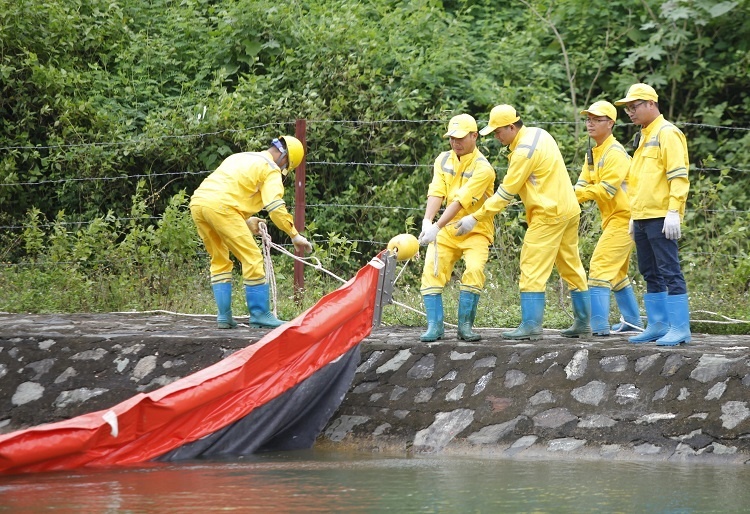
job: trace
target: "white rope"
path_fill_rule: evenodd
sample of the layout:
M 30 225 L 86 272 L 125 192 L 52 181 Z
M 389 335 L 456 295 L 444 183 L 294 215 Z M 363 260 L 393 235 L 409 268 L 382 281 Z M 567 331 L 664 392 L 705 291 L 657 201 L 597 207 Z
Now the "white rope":
M 313 256 L 303 258 L 291 253 L 281 246 L 272 242 L 269 237 L 268 246 L 272 248 L 308 266 L 310 266 L 329 275 L 343 283 L 347 283 L 348 281 L 336 275 L 323 267 L 319 259 Z M 313 265 L 309 260 L 313 260 L 317 263 Z
M 324 268 L 319 259 L 313 256 L 306 258 L 299 257 L 272 241 L 264 222 L 260 222 L 259 227 L 261 232 L 263 247 L 264 262 L 267 280 L 269 281 L 269 289 L 273 291 L 274 315 L 276 314 L 276 288 L 275 275 L 270 256 L 270 248 L 274 249 L 317 270 L 324 272 L 343 283 L 347 283 L 347 281 Z M 703 313 L 723 318 L 727 321 L 707 320 L 690 320 L 691 323 L 727 324 L 739 324 L 750 323 L 750 320 L 735 319 L 712 311 L 696 310 L 691 313 Z M 208 314 L 191 314 L 162 310 L 150 310 L 148 311 L 126 311 L 114 312 L 110 314 L 146 314 L 157 313 L 193 317 L 209 317 L 214 319 L 216 315 Z M 426 317 L 426 313 L 403 303 L 391 299 L 391 303 L 407 310 Z M 404 263 L 394 281 L 394 287 L 403 274 L 412 259 L 408 259 Z M 619 322 L 638 331 L 643 331 L 644 329 L 627 322 L 621 315 Z M 476 330 L 498 330 L 499 327 L 471 327 Z M 437 244 L 435 240 L 435 269 L 437 273 Z M 561 308 L 569 315 L 562 302 L 563 293 L 559 298 Z M 454 328 L 458 326 L 444 321 L 445 326 Z M 308 261 L 314 260 L 315 264 Z
M 175 315 L 189 317 L 204 317 L 211 318 L 211 322 L 216 320 L 216 314 L 201 314 L 183 313 L 171 311 L 156 309 L 158 310 L 136 311 L 120 311 L 110 312 L 107 314 L 162 314 Z
M 610 332 L 616 334 L 623 333 L 627 333 L 622 329 L 626 326 L 632 329 L 626 332 L 631 332 L 635 331 L 640 332 L 644 331 L 644 328 L 632 324 L 626 321 L 623 316 L 620 316 L 619 322 L 621 326 L 619 330 L 613 330 Z
M 269 291 L 272 302 L 272 312 L 274 316 L 278 318 L 277 313 L 277 290 L 274 270 L 270 252 L 271 245 L 273 244 L 270 234 L 268 232 L 267 225 L 264 221 L 260 221 L 258 224 L 262 242 L 262 250 L 266 280 L 269 285 Z
M 433 270 L 433 275 L 434 277 L 438 277 L 438 269 L 439 271 L 438 262 L 439 262 L 438 255 L 438 249 L 437 240 L 435 240 L 432 244 L 434 245 L 434 249 Z
M 697 310 L 692 313 L 704 313 L 716 316 L 723 318 L 729 321 L 705 320 L 689 320 L 692 322 L 699 323 L 722 324 L 737 324 L 750 323 L 750 320 L 746 320 L 731 318 L 714 312 L 702 310 Z

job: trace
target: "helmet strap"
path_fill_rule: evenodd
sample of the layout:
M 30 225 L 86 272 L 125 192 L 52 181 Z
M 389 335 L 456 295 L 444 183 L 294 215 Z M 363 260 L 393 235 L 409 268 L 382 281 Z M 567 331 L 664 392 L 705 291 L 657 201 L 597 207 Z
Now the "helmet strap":
M 272 139 L 272 144 L 280 153 L 278 160 L 274 162 L 283 170 L 286 170 L 288 166 L 288 158 L 287 161 L 287 165 L 281 167 L 280 163 L 283 158 L 287 156 L 288 152 L 286 148 L 282 142 L 278 138 Z

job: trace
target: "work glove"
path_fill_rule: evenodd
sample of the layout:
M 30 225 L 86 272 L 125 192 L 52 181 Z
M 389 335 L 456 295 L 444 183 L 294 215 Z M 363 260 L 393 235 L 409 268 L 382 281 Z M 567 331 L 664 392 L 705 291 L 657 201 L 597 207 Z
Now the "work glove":
M 292 242 L 297 252 L 306 253 L 312 253 L 312 246 L 310 242 L 306 238 L 299 233 L 292 238 Z
M 472 231 L 477 223 L 477 219 L 471 215 L 467 215 L 460 219 L 456 225 L 456 235 L 461 236 L 468 233 Z
M 254 216 L 247 219 L 246 222 L 247 225 L 253 235 L 260 235 L 260 230 L 259 223 L 265 223 L 265 220 Z
M 419 237 L 418 235 L 418 240 L 422 241 L 421 240 L 424 235 L 426 230 L 431 227 L 432 223 L 432 221 L 425 218 L 422 221 L 422 232 L 421 230 Z
M 631 239 L 634 240 L 634 222 L 632 218 L 629 220 L 629 224 L 628 233 Z
M 431 223 L 430 226 L 426 227 L 420 235 L 419 242 L 422 245 L 427 245 L 435 241 L 438 233 L 440 229 L 436 223 Z
M 665 218 L 662 232 L 664 233 L 666 238 L 670 240 L 678 240 L 681 236 L 681 222 L 679 212 L 670 210 L 667 213 Z

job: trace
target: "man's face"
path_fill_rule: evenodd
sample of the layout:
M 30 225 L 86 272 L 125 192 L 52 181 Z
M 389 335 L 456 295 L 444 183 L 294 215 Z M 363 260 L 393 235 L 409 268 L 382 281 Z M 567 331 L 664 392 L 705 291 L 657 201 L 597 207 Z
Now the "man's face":
M 655 104 L 651 101 L 645 100 L 635 100 L 624 105 L 623 107 L 632 122 L 636 125 L 645 126 L 652 122 L 656 116 L 652 116 L 652 110 Z
M 509 126 L 499 127 L 493 132 L 494 136 L 503 146 L 507 146 L 511 144 L 515 138 L 516 132 L 513 125 L 507 125 Z
M 471 132 L 462 138 L 450 137 L 450 144 L 453 151 L 460 157 L 472 153 L 476 147 L 476 141 L 478 136 L 478 132 Z
M 600 116 L 588 114 L 585 122 L 587 131 L 590 137 L 595 140 L 605 139 L 607 137 L 611 134 L 612 130 L 613 121 L 609 118 L 605 116 Z

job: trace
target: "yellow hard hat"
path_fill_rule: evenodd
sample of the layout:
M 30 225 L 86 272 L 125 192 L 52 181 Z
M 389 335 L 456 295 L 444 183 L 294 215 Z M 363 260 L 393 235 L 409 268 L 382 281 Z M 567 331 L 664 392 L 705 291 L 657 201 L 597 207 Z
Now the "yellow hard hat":
M 305 153 L 304 148 L 300 140 L 292 136 L 287 135 L 278 137 L 284 142 L 287 148 L 288 162 L 286 170 L 294 170 L 303 160 Z
M 410 259 L 416 255 L 419 248 L 419 244 L 417 238 L 410 234 L 400 234 L 393 237 L 389 242 L 387 247 L 389 251 L 395 255 L 398 261 L 402 261 Z

